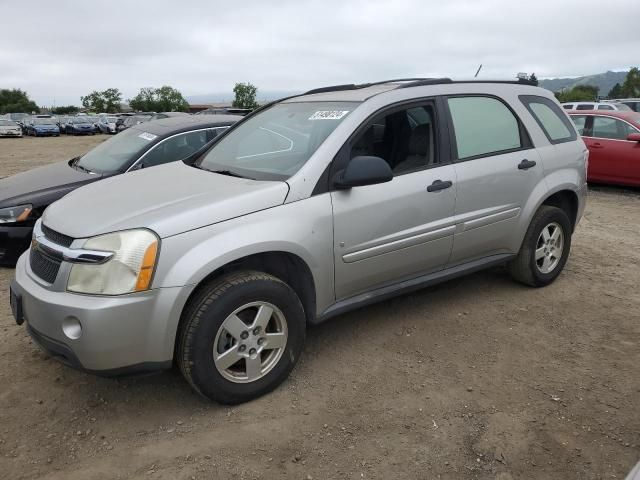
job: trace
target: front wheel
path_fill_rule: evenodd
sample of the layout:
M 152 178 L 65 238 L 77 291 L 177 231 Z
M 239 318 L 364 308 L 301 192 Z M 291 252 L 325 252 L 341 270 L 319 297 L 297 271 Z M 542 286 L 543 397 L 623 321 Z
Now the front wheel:
M 246 271 L 227 275 L 213 281 L 200 290 L 187 306 L 184 313 L 176 351 L 177 360 L 183 374 L 196 391 L 208 398 L 223 404 L 237 404 L 256 398 L 272 390 L 285 380 L 297 362 L 303 348 L 306 326 L 304 309 L 298 297 L 291 287 L 277 278 L 262 272 Z
M 543 204 L 534 216 L 525 235 L 520 251 L 515 259 L 509 263 L 508 268 L 511 275 L 514 279 L 529 286 L 540 287 L 550 284 L 558 277 L 565 265 L 570 251 L 572 230 L 570 221 L 566 213 L 561 209 Z

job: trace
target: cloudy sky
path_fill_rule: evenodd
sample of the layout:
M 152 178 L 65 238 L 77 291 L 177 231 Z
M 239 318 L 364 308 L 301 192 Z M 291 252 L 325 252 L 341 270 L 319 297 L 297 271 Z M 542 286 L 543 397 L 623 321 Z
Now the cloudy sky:
M 535 72 L 538 77 L 574 76 L 628 68 L 640 62 L 640 0 L 536 0 L 523 2 L 511 0 L 278 0 L 274 1 L 158 0 L 109 0 L 105 2 L 65 0 L 27 2 L 0 0 L 0 88 L 23 88 L 40 105 L 80 104 L 80 96 L 97 89 L 119 88 L 126 99 L 135 95 L 140 87 L 170 85 L 177 88 L 186 96 L 214 94 L 229 99 L 235 81 L 252 82 L 260 88 L 259 99 L 273 92 L 292 92 L 318 86 L 412 76 L 472 77 L 481 62 L 484 66 L 480 76 L 487 78 L 513 77 L 517 72 Z

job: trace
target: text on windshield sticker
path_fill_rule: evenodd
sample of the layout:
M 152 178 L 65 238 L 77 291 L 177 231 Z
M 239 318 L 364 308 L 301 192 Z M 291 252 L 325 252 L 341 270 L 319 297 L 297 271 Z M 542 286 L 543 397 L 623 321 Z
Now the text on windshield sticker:
M 328 111 L 317 111 L 310 116 L 308 120 L 337 120 L 341 119 L 349 113 L 349 111 L 330 110 Z

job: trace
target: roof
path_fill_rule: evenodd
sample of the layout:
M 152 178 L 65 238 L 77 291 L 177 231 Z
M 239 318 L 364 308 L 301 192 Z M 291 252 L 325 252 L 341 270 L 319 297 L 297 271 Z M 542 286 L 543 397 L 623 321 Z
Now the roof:
M 144 131 L 158 135 L 163 135 L 201 128 L 211 128 L 230 125 L 240 120 L 245 117 L 234 115 L 217 115 L 195 116 L 183 116 L 171 117 L 163 119 L 155 120 L 136 125 L 131 127 L 139 130 Z
M 640 127 L 640 113 L 632 111 L 599 110 L 567 110 L 566 113 L 570 115 L 593 115 L 606 116 L 623 119 L 636 125 Z

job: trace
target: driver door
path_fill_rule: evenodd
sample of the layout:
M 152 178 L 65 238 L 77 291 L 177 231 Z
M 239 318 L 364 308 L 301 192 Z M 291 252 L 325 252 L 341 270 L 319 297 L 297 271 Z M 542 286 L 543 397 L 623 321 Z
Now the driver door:
M 354 156 L 369 155 L 381 157 L 390 164 L 395 176 L 391 182 L 331 191 L 333 207 L 334 235 L 335 288 L 337 301 L 363 292 L 441 269 L 448 261 L 453 244 L 455 201 L 455 170 L 448 160 L 448 146 L 442 141 L 434 101 L 425 102 L 388 110 L 362 126 L 358 135 L 341 150 L 342 159 L 333 161 L 346 165 Z

